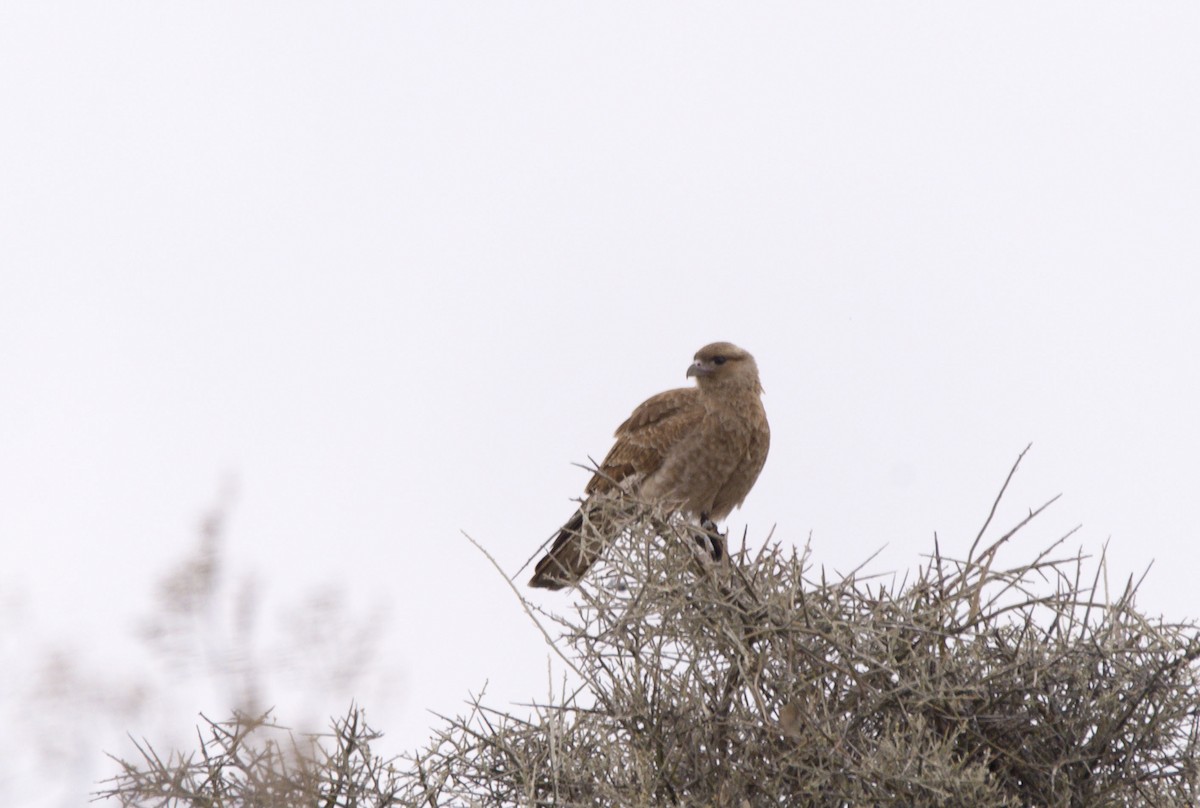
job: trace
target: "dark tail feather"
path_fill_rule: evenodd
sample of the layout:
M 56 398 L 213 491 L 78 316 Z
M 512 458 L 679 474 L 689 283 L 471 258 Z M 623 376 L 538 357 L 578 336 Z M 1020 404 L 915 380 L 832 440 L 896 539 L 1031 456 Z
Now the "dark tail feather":
M 534 574 L 528 586 L 556 590 L 576 584 L 584 574 L 598 558 L 605 543 L 603 529 L 594 522 L 600 509 L 592 508 L 587 514 L 588 518 L 585 525 L 585 511 L 582 506 L 560 530 L 547 554 L 536 565 Z

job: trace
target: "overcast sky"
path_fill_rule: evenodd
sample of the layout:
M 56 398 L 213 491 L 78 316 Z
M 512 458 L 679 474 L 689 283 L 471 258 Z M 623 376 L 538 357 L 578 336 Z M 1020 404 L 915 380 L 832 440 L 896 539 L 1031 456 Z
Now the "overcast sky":
M 139 3 L 0 4 L 0 648 L 8 719 L 41 722 L 28 697 L 53 654 L 72 660 L 77 694 L 147 687 L 120 726 L 98 722 L 80 734 L 78 781 L 47 798 L 11 758 L 0 766 L 0 800 L 74 804 L 124 730 L 153 738 L 229 708 L 210 692 L 175 689 L 167 710 L 134 660 L 138 622 L 154 610 L 156 582 L 192 551 L 202 515 L 226 496 L 229 580 L 255 582 L 265 639 L 313 592 L 344 593 L 348 624 L 381 616 L 378 653 L 354 693 L 322 692 L 321 715 L 339 711 L 354 694 L 397 751 L 422 742 L 436 712 L 452 713 L 487 681 L 495 706 L 545 696 L 548 651 L 501 578 L 461 534 L 467 531 L 513 573 L 568 515 L 587 476 L 571 464 L 604 455 L 614 427 L 646 396 L 684 383 L 690 356 L 708 341 L 732 340 L 758 357 L 774 439 L 767 467 L 730 531 L 812 547 L 814 565 L 848 571 L 882 546 L 871 572 L 908 571 L 939 541 L 947 555 L 964 555 L 1017 453 L 1034 443 L 998 520 L 1006 525 L 1060 491 L 1063 496 L 1010 553 L 1015 564 L 1080 523 L 1067 548 L 1096 554 L 1107 540 L 1112 586 L 1154 563 L 1139 602 L 1175 621 L 1200 615 L 1193 510 L 1200 484 L 1200 325 L 1200 7 L 1192 3 Z M 536 603 L 566 609 L 572 595 L 536 592 Z M 287 722 L 290 701 L 268 693 Z

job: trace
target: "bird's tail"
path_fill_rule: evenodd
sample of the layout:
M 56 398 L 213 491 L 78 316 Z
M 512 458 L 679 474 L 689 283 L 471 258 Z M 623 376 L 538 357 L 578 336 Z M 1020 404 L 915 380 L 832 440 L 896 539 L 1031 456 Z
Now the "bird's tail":
M 611 527 L 605 517 L 606 505 L 585 502 L 559 531 L 550 549 L 537 564 L 528 586 L 557 590 L 576 584 L 598 558 L 611 538 Z

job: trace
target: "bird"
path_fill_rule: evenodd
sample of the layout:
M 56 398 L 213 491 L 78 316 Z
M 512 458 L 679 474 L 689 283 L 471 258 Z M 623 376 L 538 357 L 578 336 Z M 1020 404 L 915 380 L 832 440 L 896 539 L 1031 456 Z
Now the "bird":
M 577 584 L 620 528 L 611 524 L 611 501 L 623 495 L 698 520 L 704 532 L 716 534 L 715 524 L 741 505 L 756 481 L 766 461 L 770 442 L 769 425 L 761 398 L 763 390 L 754 356 L 730 342 L 714 342 L 698 350 L 684 377 L 695 379 L 695 386 L 664 391 L 646 400 L 614 431 L 615 442 L 587 484 L 580 506 L 556 535 L 550 549 L 538 562 L 528 586 L 556 590 Z M 713 545 L 713 558 L 719 558 L 719 545 Z

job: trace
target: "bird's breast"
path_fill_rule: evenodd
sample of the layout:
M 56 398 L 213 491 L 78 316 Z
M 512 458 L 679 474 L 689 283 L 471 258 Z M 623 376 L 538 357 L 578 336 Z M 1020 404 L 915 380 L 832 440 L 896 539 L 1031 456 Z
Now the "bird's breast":
M 761 405 L 755 396 L 752 402 L 724 402 L 724 406 L 709 407 L 695 429 L 680 441 L 667 456 L 661 468 L 646 480 L 643 491 L 651 500 L 697 515 L 706 514 L 715 519 L 722 519 L 745 498 L 763 465 L 769 438 Z

